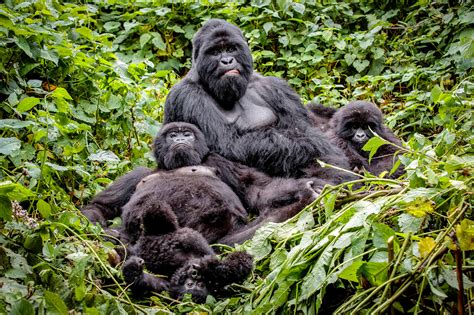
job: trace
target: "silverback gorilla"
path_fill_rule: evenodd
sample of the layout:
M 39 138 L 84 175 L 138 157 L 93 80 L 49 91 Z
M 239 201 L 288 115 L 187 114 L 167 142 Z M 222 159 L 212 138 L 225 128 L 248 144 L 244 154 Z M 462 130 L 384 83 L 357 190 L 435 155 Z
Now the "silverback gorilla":
M 332 145 L 321 131 L 311 126 L 311 121 L 296 92 L 284 81 L 275 77 L 265 77 L 253 71 L 252 58 L 248 45 L 239 28 L 223 20 L 211 19 L 197 32 L 193 40 L 192 68 L 185 78 L 171 89 L 165 104 L 165 123 L 180 121 L 188 122 L 197 125 L 204 134 L 211 150 L 231 160 L 255 167 L 272 176 L 289 176 L 294 177 L 315 175 L 333 182 L 344 181 L 348 178 L 333 175 L 330 171 L 318 172 L 307 172 L 302 169 L 314 165 L 316 159 L 347 168 L 348 166 L 343 154 L 336 146 Z

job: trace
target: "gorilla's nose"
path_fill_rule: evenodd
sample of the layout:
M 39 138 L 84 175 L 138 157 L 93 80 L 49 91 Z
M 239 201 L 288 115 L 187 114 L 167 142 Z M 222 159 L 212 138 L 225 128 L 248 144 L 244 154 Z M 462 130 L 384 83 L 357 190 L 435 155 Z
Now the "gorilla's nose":
M 232 57 L 225 57 L 221 59 L 221 63 L 225 65 L 232 65 L 234 62 L 234 58 Z

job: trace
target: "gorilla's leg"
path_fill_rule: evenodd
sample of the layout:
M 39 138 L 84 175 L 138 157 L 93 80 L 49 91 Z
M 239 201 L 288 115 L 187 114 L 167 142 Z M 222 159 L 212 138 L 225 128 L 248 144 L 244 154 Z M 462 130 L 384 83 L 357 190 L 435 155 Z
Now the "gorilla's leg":
M 121 215 L 122 208 L 129 200 L 133 194 L 138 183 L 145 177 L 155 172 L 151 169 L 140 167 L 119 178 L 103 191 L 95 196 L 92 201 L 80 210 L 92 223 L 98 222 L 101 226 L 106 227 L 107 225 L 107 221 Z

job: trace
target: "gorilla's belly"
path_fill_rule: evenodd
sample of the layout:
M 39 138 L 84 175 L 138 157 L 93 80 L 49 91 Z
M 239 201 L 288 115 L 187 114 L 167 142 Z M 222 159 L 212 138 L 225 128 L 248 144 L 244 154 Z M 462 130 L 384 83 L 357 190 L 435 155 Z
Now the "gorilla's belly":
M 277 116 L 274 113 L 268 106 L 268 105 L 262 98 L 254 88 L 249 87 L 246 93 L 235 105 L 231 110 L 220 110 L 224 116 L 226 121 L 230 124 L 236 125 L 239 130 L 250 130 L 273 124 L 277 120 Z

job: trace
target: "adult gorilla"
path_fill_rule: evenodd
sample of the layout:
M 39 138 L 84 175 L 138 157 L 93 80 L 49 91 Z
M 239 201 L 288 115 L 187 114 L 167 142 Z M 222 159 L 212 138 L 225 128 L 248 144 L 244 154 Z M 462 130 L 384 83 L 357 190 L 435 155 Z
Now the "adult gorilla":
M 336 147 L 317 129 L 313 127 L 307 113 L 295 91 L 283 80 L 273 77 L 265 77 L 253 71 L 251 52 L 239 28 L 223 20 L 211 19 L 196 34 L 193 41 L 193 63 L 190 71 L 183 80 L 172 88 L 166 100 L 165 109 L 165 123 L 180 121 L 188 122 L 197 125 L 204 133 L 211 150 L 231 160 L 255 167 L 273 176 L 301 176 L 305 174 L 304 168 L 314 164 L 316 159 L 348 168 L 343 153 Z M 309 174 L 333 179 L 337 177 L 325 171 L 320 174 L 316 171 Z

